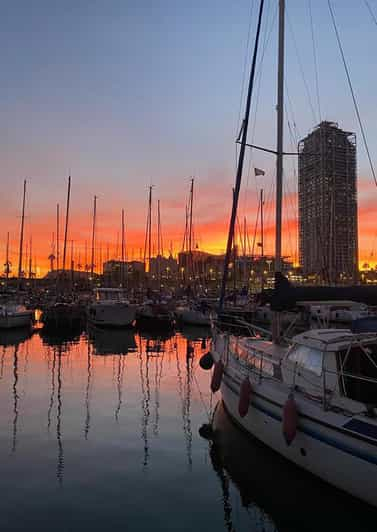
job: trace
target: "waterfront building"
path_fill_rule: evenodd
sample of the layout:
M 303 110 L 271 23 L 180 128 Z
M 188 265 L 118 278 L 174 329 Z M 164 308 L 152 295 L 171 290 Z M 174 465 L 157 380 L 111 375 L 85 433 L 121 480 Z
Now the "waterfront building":
M 336 123 L 323 121 L 305 138 L 299 142 L 298 179 L 299 228 L 299 245 L 300 263 L 304 274 L 317 276 L 319 281 L 334 283 L 342 281 L 355 282 L 357 275 L 358 240 L 357 235 L 356 149 L 356 137 L 354 133 L 341 130 Z

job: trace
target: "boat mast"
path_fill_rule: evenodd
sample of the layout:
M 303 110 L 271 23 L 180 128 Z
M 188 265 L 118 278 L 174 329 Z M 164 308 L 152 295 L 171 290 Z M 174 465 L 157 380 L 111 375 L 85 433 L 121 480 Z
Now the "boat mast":
M 285 33 L 285 0 L 279 0 L 279 26 L 278 49 L 278 72 L 277 95 L 277 148 L 276 171 L 276 222 L 275 245 L 275 282 L 282 270 L 281 244 L 282 242 L 282 194 L 283 172 L 283 150 L 284 90 L 284 55 Z M 272 332 L 272 338 L 275 343 L 279 343 L 280 333 L 280 314 L 275 311 L 273 315 Z
M 8 282 L 10 270 L 9 251 L 9 231 L 7 232 L 6 251 L 6 256 L 5 269 L 6 279 L 6 283 L 8 286 Z
M 22 214 L 21 219 L 20 240 L 19 253 L 18 274 L 18 286 L 20 289 L 22 270 L 22 259 L 23 249 L 24 227 L 25 210 L 26 188 L 26 179 L 24 180 L 23 189 L 23 193 Z
M 62 265 L 63 272 L 63 276 L 64 274 L 66 263 L 66 258 L 67 238 L 68 232 L 69 210 L 70 203 L 71 181 L 71 176 L 69 176 L 68 181 L 67 200 L 66 205 L 66 209 L 65 230 L 64 238 L 63 255 L 63 267 Z
M 230 261 L 234 236 L 234 231 L 237 213 L 237 209 L 243 169 L 246 146 L 252 95 L 256 66 L 257 55 L 259 40 L 262 18 L 264 4 L 264 0 L 261 0 L 259 9 L 258 22 L 251 68 L 246 103 L 245 115 L 243 121 L 239 137 L 241 137 L 235 187 L 233 194 L 233 201 L 228 236 L 226 252 L 224 262 L 224 266 L 219 305 L 220 311 L 222 310 L 224 301 Z
M 28 276 L 30 280 L 32 277 L 32 236 L 30 236 L 30 248 L 29 259 L 28 272 Z
M 75 241 L 71 240 L 71 278 L 72 290 L 73 292 L 74 280 L 74 242 Z
M 92 237 L 91 253 L 91 257 L 90 272 L 91 279 L 93 279 L 94 269 L 94 264 L 95 256 L 94 258 L 95 252 L 95 239 L 96 219 L 96 210 L 97 196 L 94 196 L 93 213 Z
M 161 259 L 163 254 L 162 249 L 161 225 L 160 210 L 160 200 L 158 200 L 158 209 L 157 216 L 158 214 L 157 227 L 158 234 L 157 237 L 157 273 L 159 285 L 159 289 L 160 288 L 161 282 Z
M 262 271 L 261 280 L 261 288 L 263 291 L 264 285 L 264 225 L 263 210 L 264 202 L 263 193 L 263 189 L 261 189 L 260 192 L 260 204 L 261 226 L 261 267 Z
M 193 258 L 192 243 L 193 245 L 192 239 L 193 241 L 193 202 L 194 182 L 194 178 L 192 178 L 191 181 L 190 191 L 189 204 L 189 236 L 188 240 L 189 254 L 189 277 L 194 277 Z
M 56 206 L 56 264 L 57 276 L 59 273 L 59 268 L 60 250 L 59 241 L 60 237 L 59 230 L 59 216 L 60 218 L 59 211 L 59 202 Z
M 151 255 L 152 235 L 152 186 L 150 186 L 149 193 L 149 215 L 148 213 L 149 219 L 149 225 L 148 244 L 148 269 L 150 272 L 151 264 Z
M 125 230 L 124 213 L 124 209 L 122 209 L 121 226 L 121 232 L 122 230 L 121 237 L 121 283 L 123 289 L 124 287 L 124 276 L 125 248 Z

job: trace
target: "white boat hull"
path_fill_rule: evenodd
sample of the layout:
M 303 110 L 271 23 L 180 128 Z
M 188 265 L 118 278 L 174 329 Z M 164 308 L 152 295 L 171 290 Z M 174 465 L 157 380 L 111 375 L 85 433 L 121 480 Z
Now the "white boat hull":
M 178 309 L 176 312 L 177 318 L 183 323 L 188 325 L 205 326 L 210 326 L 210 317 L 199 311 L 188 309 Z
M 325 422 L 321 423 L 309 415 L 299 415 L 297 435 L 289 447 L 286 443 L 282 431 L 283 406 L 287 396 L 285 392 L 279 394 L 271 393 L 271 385 L 267 382 L 260 384 L 252 382 L 253 391 L 248 413 L 242 418 L 238 413 L 240 388 L 242 373 L 233 365 L 237 364 L 230 355 L 230 360 L 224 371 L 221 387 L 221 393 L 226 408 L 235 421 L 249 433 L 286 458 L 329 483 L 372 505 L 377 507 L 377 441 L 361 435 L 348 435 L 342 426 L 335 427 Z M 220 358 L 218 353 L 212 352 L 216 361 Z M 300 404 L 296 398 L 300 412 Z
M 87 313 L 88 319 L 91 323 L 97 326 L 108 327 L 128 327 L 132 325 L 135 319 L 136 311 L 136 307 L 128 304 L 119 302 L 120 303 L 106 304 L 97 303 L 90 306 Z

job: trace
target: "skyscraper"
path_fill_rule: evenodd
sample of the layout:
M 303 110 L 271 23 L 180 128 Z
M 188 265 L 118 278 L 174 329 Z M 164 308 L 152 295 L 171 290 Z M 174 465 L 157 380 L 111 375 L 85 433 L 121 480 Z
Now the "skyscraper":
M 354 133 L 341 130 L 336 123 L 323 121 L 305 138 L 299 142 L 299 164 L 298 191 L 299 213 L 299 240 L 300 262 L 305 274 L 317 274 L 326 282 L 334 283 L 346 278 L 355 280 L 358 268 L 357 263 L 358 248 L 357 235 L 357 201 L 356 178 L 356 137 Z

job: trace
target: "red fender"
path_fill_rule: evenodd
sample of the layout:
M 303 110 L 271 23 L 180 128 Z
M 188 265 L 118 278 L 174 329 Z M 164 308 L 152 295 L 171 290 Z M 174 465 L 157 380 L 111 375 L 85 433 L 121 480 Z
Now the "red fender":
M 242 418 L 245 417 L 248 412 L 250 404 L 252 393 L 252 387 L 250 381 L 247 376 L 243 381 L 240 388 L 240 392 L 239 403 L 238 408 L 239 414 Z
M 296 436 L 298 420 L 298 414 L 297 405 L 294 399 L 293 395 L 290 395 L 287 400 L 284 406 L 283 411 L 283 434 L 286 442 L 288 446 L 292 443 Z
M 221 383 L 224 369 L 224 365 L 221 359 L 215 364 L 211 382 L 211 390 L 213 393 L 217 392 L 220 388 Z

